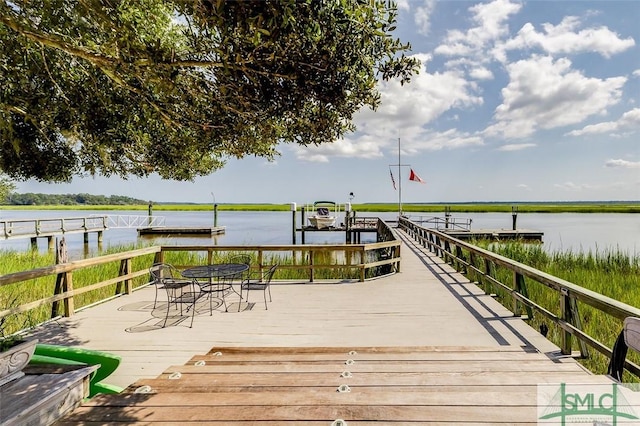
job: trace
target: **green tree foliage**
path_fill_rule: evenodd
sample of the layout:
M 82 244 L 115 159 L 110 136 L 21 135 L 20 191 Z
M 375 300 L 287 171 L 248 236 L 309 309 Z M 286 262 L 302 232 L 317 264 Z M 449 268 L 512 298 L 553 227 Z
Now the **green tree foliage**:
M 16 187 L 15 183 L 6 176 L 0 175 L 0 202 L 6 202 Z
M 31 193 L 13 193 L 9 204 L 16 205 L 134 205 L 147 204 L 147 201 L 124 196 L 113 195 L 111 196 L 87 194 L 86 193 L 76 194 L 53 194 Z
M 237 0 L 0 0 L 0 169 L 13 178 L 64 182 L 79 174 L 132 176 L 145 176 L 154 172 L 167 179 L 186 180 L 220 169 L 227 159 L 253 155 L 273 159 L 277 143 L 319 144 L 334 141 L 353 129 L 352 114 L 364 106 L 375 108 L 379 102 L 377 79 L 399 78 L 403 84 L 417 71 L 418 61 L 404 55 L 411 47 L 391 35 L 396 18 L 394 3 L 382 0 Z

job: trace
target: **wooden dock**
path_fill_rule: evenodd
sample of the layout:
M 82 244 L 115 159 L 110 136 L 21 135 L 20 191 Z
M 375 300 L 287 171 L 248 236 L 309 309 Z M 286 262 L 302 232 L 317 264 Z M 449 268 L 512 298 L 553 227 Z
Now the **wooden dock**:
M 266 311 L 256 295 L 251 296 L 260 303 L 230 305 L 228 313 L 219 310 L 209 315 L 208 301 L 197 307 L 193 329 L 184 321 L 162 328 L 162 314 L 153 308 L 154 289 L 146 288 L 51 323 L 33 333 L 43 342 L 74 345 L 116 353 L 123 357 L 122 365 L 105 381 L 128 389 L 120 395 L 104 395 L 94 398 L 63 419 L 59 424 L 145 423 L 172 424 L 180 423 L 288 425 L 331 424 L 389 424 L 537 424 L 536 389 L 539 383 L 579 382 L 589 384 L 611 384 L 610 378 L 590 374 L 572 358 L 561 355 L 558 348 L 443 261 L 397 231 L 402 240 L 402 273 L 364 282 L 327 282 L 301 283 L 277 281 L 272 286 L 273 300 Z
M 208 236 L 224 234 L 226 229 L 226 226 L 202 227 L 155 227 L 137 228 L 138 236 Z
M 536 241 L 542 242 L 544 233 L 540 231 L 524 229 L 494 229 L 462 230 L 454 229 L 450 230 L 446 229 L 441 229 L 441 231 L 455 238 L 463 240 L 495 240 L 499 241 L 508 240 L 513 240 Z

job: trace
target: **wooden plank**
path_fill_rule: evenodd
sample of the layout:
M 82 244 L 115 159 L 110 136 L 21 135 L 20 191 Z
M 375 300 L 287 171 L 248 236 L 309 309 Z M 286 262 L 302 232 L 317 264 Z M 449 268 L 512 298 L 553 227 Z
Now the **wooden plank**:
M 486 386 L 451 386 L 402 388 L 392 387 L 385 388 L 353 387 L 350 392 L 344 393 L 336 392 L 333 388 L 271 389 L 267 391 L 223 392 L 209 393 L 195 391 L 191 392 L 185 391 L 171 393 L 106 395 L 94 398 L 83 405 L 99 407 L 105 406 L 122 407 L 133 405 L 140 407 L 163 406 L 189 407 L 194 406 L 314 406 L 329 405 L 333 406 L 350 405 L 439 406 L 447 405 L 466 406 L 476 406 L 481 405 L 489 409 L 498 406 L 537 406 L 537 385 L 500 387 L 488 385 Z
M 204 424 L 212 426 L 218 425 L 229 426 L 246 426 L 249 424 L 258 424 L 261 426 L 325 426 L 332 424 L 326 420 L 284 421 L 259 421 L 259 423 L 255 421 L 249 422 L 241 420 L 236 421 L 209 419 Z M 56 423 L 56 426 L 68 426 L 75 425 L 90 426 L 94 425 L 99 426 L 104 426 L 104 421 L 61 421 Z M 448 422 L 426 421 L 412 421 L 410 426 L 417 426 L 452 425 Z M 380 422 L 374 421 L 350 421 L 348 426 L 381 426 Z M 151 424 L 159 426 L 163 425 L 174 426 L 173 422 L 154 421 L 153 423 L 149 422 L 139 421 L 135 425 L 149 425 Z M 526 422 L 516 420 L 508 423 L 509 426 L 529 426 L 539 424 L 535 421 Z M 493 422 L 465 422 L 465 426 L 480 426 L 493 425 Z M 203 423 L 198 421 L 192 422 L 182 420 L 181 425 L 203 425 Z M 397 425 L 406 424 L 403 422 L 396 422 L 391 420 L 384 423 L 390 425 Z
M 229 387 L 249 388 L 254 387 L 329 387 L 336 388 L 343 383 L 352 386 L 378 386 L 382 387 L 397 386 L 429 386 L 433 387 L 446 386 L 504 386 L 535 385 L 541 383 L 592 383 L 601 384 L 612 383 L 606 376 L 577 374 L 572 372 L 538 372 L 534 374 L 527 372 L 514 372 L 502 375 L 491 373 L 470 373 L 451 372 L 447 373 L 358 373 L 349 378 L 343 378 L 338 374 L 316 373 L 294 374 L 268 373 L 254 373 L 249 375 L 218 373 L 220 374 L 205 374 L 183 375 L 181 380 L 155 379 L 143 379 L 131 385 L 127 390 L 131 391 L 146 385 L 158 392 L 188 392 L 196 390 L 203 392 L 212 392 L 223 391 Z
M 270 354 L 348 354 L 352 351 L 359 353 L 376 354 L 374 353 L 393 354 L 410 354 L 426 352 L 431 353 L 469 352 L 473 353 L 482 352 L 498 353 L 507 352 L 514 352 L 520 354 L 524 352 L 531 353 L 539 352 L 533 347 L 507 345 L 507 346 L 416 346 L 407 345 L 409 346 L 362 346 L 346 347 L 342 346 L 330 347 L 325 346 L 319 347 L 308 346 L 292 347 L 286 347 L 270 346 L 264 347 L 240 346 L 224 347 L 214 347 L 205 355 L 215 355 L 218 351 L 224 355 L 237 354 L 243 355 Z
M 527 354 L 525 359 L 522 352 L 433 352 L 411 353 L 375 353 L 371 354 L 360 352 L 353 354 L 343 352 L 334 354 L 263 354 L 259 355 L 245 354 L 236 354 L 216 356 L 212 355 L 196 355 L 189 360 L 189 365 L 198 362 L 204 362 L 208 364 L 276 363 L 283 362 L 291 363 L 304 362 L 344 363 L 348 358 L 360 362 L 409 362 L 474 361 L 512 362 L 524 359 L 549 362 L 555 359 L 543 353 Z M 565 361 L 572 363 L 576 360 L 565 357 Z
M 4 426 L 38 424 L 51 424 L 64 415 L 76 408 L 89 393 L 89 376 L 99 367 L 93 366 L 78 368 L 58 374 L 48 374 L 26 375 L 20 379 L 0 387 L 0 423 Z
M 280 363 L 276 364 L 260 363 L 238 364 L 220 365 L 222 364 L 198 366 L 193 365 L 173 366 L 164 371 L 166 376 L 175 372 L 204 374 L 205 373 L 245 374 L 264 373 L 316 373 L 320 372 L 337 373 L 347 370 L 352 372 L 387 373 L 416 372 L 424 373 L 445 372 L 483 372 L 492 373 L 517 372 L 586 372 L 583 368 L 576 363 L 558 363 L 525 360 L 517 362 L 507 362 L 497 363 L 492 361 L 442 362 L 422 363 L 418 362 L 412 363 L 400 361 L 392 362 L 356 362 L 350 365 L 344 363 Z
M 188 422 L 206 422 L 212 419 L 221 422 L 238 421 L 242 420 L 255 423 L 265 421 L 324 421 L 327 425 L 336 419 L 345 419 L 350 425 L 356 421 L 376 421 L 381 423 L 423 421 L 427 419 L 434 422 L 446 422 L 461 424 L 470 422 L 494 424 L 501 423 L 511 424 L 514 420 L 535 422 L 537 413 L 535 406 L 494 406 L 489 410 L 483 406 L 459 406 L 455 405 L 435 406 L 384 406 L 366 405 L 350 406 L 268 406 L 237 406 L 215 407 L 206 406 L 188 407 L 163 406 L 143 407 L 80 407 L 64 420 L 87 422 L 108 419 L 110 423 L 143 421 L 148 423 L 165 422 L 183 423 Z

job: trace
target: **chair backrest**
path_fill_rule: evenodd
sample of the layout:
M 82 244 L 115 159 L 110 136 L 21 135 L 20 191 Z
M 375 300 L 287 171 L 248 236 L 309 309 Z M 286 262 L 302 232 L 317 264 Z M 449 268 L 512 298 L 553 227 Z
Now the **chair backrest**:
M 274 264 L 274 266 L 273 264 L 264 276 L 263 281 L 263 282 L 267 284 L 267 285 L 270 284 L 272 278 L 278 266 L 278 264 Z
M 611 359 L 608 366 L 608 374 L 614 379 L 621 383 L 628 347 L 640 353 L 640 318 L 634 317 L 628 317 L 624 320 L 622 332 L 619 335 L 613 347 Z
M 246 254 L 239 254 L 237 255 L 230 256 L 229 263 L 238 263 L 250 265 L 252 259 L 250 255 Z
M 249 278 L 250 271 L 251 271 L 250 267 L 252 258 L 249 254 L 237 254 L 239 255 L 234 255 L 229 258 L 229 263 L 235 263 L 248 265 L 250 268 L 245 271 L 235 274 L 234 278 L 237 279 L 244 280 Z
M 159 281 L 163 279 L 167 279 L 178 278 L 180 275 L 176 268 L 169 264 L 163 263 L 157 263 L 152 265 L 150 269 L 150 273 L 154 279 L 154 280 Z

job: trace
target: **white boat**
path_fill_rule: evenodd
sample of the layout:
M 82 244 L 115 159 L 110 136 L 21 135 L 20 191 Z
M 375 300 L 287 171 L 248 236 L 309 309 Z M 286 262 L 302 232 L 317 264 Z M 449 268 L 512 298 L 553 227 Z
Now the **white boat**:
M 323 229 L 330 228 L 335 226 L 336 218 L 335 212 L 336 208 L 336 203 L 329 201 L 316 201 L 313 205 L 313 209 L 315 209 L 315 214 L 309 216 L 308 219 L 310 225 L 318 229 Z

